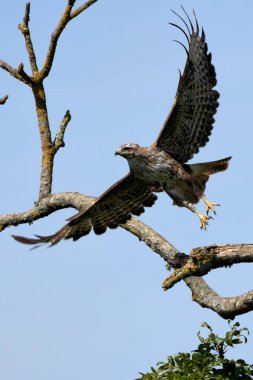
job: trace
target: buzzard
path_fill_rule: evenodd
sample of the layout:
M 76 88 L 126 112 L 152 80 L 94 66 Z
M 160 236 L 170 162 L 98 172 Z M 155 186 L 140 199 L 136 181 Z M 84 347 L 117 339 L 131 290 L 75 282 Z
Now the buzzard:
M 183 74 L 180 73 L 179 82 L 173 106 L 156 141 L 149 147 L 142 147 L 137 144 L 126 144 L 119 147 L 114 154 L 124 157 L 128 162 L 130 170 L 128 174 L 103 193 L 88 209 L 80 212 L 69 219 L 67 224 L 54 234 L 49 236 L 36 236 L 36 238 L 27 238 L 19 236 L 13 236 L 17 241 L 28 244 L 36 244 L 47 243 L 56 244 L 63 239 L 71 239 L 76 240 L 87 234 L 93 229 L 96 234 L 103 234 L 107 228 L 116 228 L 130 219 L 132 215 L 139 215 L 144 212 L 144 207 L 151 207 L 157 199 L 155 192 L 164 191 L 172 198 L 174 205 L 187 208 L 198 216 L 200 220 L 200 228 L 205 230 L 210 218 L 209 214 L 210 210 L 215 213 L 215 207 L 219 204 L 210 202 L 204 196 L 205 187 L 210 175 L 226 170 L 231 156 L 217 161 L 193 164 L 186 164 L 208 141 L 213 128 L 214 116 L 217 110 L 219 94 L 214 88 L 217 82 L 215 71 L 206 42 L 204 30 L 200 31 L 196 17 L 194 12 L 195 27 L 182 7 L 189 24 L 181 16 L 174 12 L 181 20 L 186 28 L 186 31 L 178 25 L 170 23 L 183 32 L 188 42 L 188 48 L 178 41 L 186 50 L 187 58 Z M 201 199 L 205 202 L 206 210 L 206 215 L 199 214 L 194 205 Z

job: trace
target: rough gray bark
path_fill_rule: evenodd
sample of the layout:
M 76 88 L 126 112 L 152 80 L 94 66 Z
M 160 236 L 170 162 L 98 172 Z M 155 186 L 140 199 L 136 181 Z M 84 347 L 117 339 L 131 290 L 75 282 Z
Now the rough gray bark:
M 0 215 L 0 231 L 10 226 L 16 226 L 23 223 L 31 223 L 38 219 L 43 218 L 60 209 L 71 207 L 80 211 L 90 206 L 96 198 L 72 192 L 65 193 L 51 194 L 54 158 L 59 149 L 64 146 L 64 134 L 67 126 L 71 119 L 69 110 L 65 115 L 53 140 L 51 136 L 50 122 L 48 116 L 45 90 L 43 84 L 44 79 L 50 74 L 58 42 L 62 32 L 70 21 L 94 4 L 98 0 L 89 0 L 74 10 L 75 0 L 68 0 L 67 4 L 60 21 L 52 35 L 45 61 L 40 71 L 38 67 L 29 28 L 30 12 L 30 3 L 26 4 L 24 19 L 19 28 L 24 37 L 26 49 L 30 64 L 32 75 L 27 75 L 21 62 L 16 70 L 4 61 L 0 61 L 0 67 L 18 80 L 31 87 L 35 100 L 38 124 L 41 141 L 42 158 L 40 184 L 38 199 L 32 209 L 19 213 Z M 221 297 L 212 289 L 208 285 L 201 277 L 216 268 L 225 267 L 240 263 L 253 261 L 253 245 L 248 244 L 201 247 L 193 249 L 189 255 L 178 251 L 170 242 L 135 217 L 121 227 L 135 236 L 153 251 L 161 256 L 167 264 L 169 268 L 174 270 L 170 277 L 164 281 L 163 288 L 167 290 L 183 279 L 192 292 L 192 299 L 201 306 L 213 310 L 223 318 L 232 319 L 237 315 L 251 311 L 253 307 L 253 291 L 234 297 Z M 4 104 L 8 97 L 7 95 L 0 100 L 0 104 Z

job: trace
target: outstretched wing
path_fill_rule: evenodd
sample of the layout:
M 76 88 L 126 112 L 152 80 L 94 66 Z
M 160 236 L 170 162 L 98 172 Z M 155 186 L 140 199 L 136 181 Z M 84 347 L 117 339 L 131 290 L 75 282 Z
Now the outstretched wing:
M 188 41 L 188 49 L 181 43 L 184 47 L 187 53 L 187 59 L 183 75 L 180 72 L 180 77 L 177 91 L 173 106 L 154 145 L 165 151 L 178 161 L 184 163 L 193 157 L 194 154 L 198 152 L 200 147 L 204 146 L 208 141 L 213 127 L 214 117 L 218 107 L 218 103 L 219 93 L 212 88 L 217 84 L 215 69 L 211 62 L 211 53 L 208 53 L 208 48 L 205 39 L 203 28 L 201 33 L 195 16 L 196 25 L 195 29 L 184 9 L 183 9 L 190 23 L 191 31 L 185 21 L 178 15 L 187 28 L 189 35 L 178 25 L 172 24 L 181 30 L 185 35 Z
M 151 207 L 157 198 L 156 194 L 153 194 L 154 188 L 130 174 L 128 174 L 105 192 L 86 210 L 75 215 L 69 219 L 67 224 L 53 235 L 49 236 L 40 236 L 36 235 L 36 239 L 25 238 L 25 237 L 13 235 L 14 239 L 22 243 L 29 244 L 34 244 L 51 243 L 52 245 L 57 244 L 60 240 L 72 238 L 76 240 L 85 235 L 89 234 L 92 228 L 96 234 L 101 234 L 105 232 L 107 228 L 117 228 L 119 224 L 124 224 L 129 218 L 130 220 L 132 214 L 139 215 L 144 212 L 144 207 Z

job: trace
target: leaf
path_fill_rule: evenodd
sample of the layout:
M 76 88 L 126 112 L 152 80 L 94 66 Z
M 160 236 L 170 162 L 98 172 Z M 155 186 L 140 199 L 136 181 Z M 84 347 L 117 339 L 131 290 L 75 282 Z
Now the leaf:
M 203 322 L 201 325 L 202 327 L 206 327 L 207 328 L 212 332 L 212 328 L 210 326 L 207 322 Z
M 237 338 L 239 339 L 232 339 L 232 344 L 241 344 L 242 343 L 241 339 Z

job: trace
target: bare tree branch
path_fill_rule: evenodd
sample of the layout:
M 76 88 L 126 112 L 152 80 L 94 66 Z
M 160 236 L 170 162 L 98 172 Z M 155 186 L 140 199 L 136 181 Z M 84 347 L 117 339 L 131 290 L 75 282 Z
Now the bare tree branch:
M 187 285 L 192 291 L 192 299 L 204 308 L 207 308 L 212 310 L 225 319 L 234 319 L 238 315 L 244 314 L 253 310 L 253 291 L 250 291 L 244 294 L 238 296 L 232 297 L 222 297 L 217 294 L 214 290 L 210 288 L 204 280 L 200 277 L 193 276 L 184 280 Z
M 68 111 L 65 116 L 55 138 L 54 143 L 52 140 L 46 100 L 46 96 L 43 84 L 43 80 L 47 77 L 51 69 L 57 45 L 58 40 L 63 30 L 69 21 L 93 4 L 96 1 L 88 1 L 76 10 L 75 16 L 71 17 L 71 12 L 75 2 L 74 0 L 69 0 L 62 17 L 57 27 L 52 35 L 48 51 L 43 68 L 39 73 L 35 53 L 33 46 L 29 27 L 30 13 L 30 3 L 26 4 L 23 20 L 19 27 L 24 37 L 28 56 L 32 72 L 31 78 L 24 70 L 24 66 L 21 62 L 17 70 L 13 68 L 4 61 L 0 61 L 0 67 L 17 79 L 28 85 L 32 88 L 36 106 L 36 110 L 41 143 L 42 157 L 39 196 L 40 201 L 44 197 L 48 196 L 51 192 L 52 186 L 54 157 L 60 147 L 64 146 L 64 141 L 63 141 L 65 130 L 70 120 L 70 115 Z
M 44 197 L 51 193 L 53 173 L 53 162 L 55 154 L 55 148 L 52 142 L 46 101 L 46 97 L 43 84 L 39 83 L 32 86 L 33 93 L 35 100 L 37 117 L 38 121 L 38 126 L 40 134 L 42 157 L 41 171 L 40 182 L 39 199 Z
M 176 248 L 163 237 L 156 232 L 151 228 L 142 222 L 135 218 L 131 218 L 131 220 L 127 223 L 121 226 L 129 232 L 136 236 L 139 240 L 143 242 L 153 251 L 161 256 L 166 262 L 170 267 L 176 267 L 180 262 L 180 266 L 188 256 L 184 254 L 179 252 Z
M 180 268 L 175 270 L 168 278 L 164 280 L 163 285 L 163 289 L 167 290 L 171 288 L 178 282 L 188 277 L 193 276 L 203 276 L 213 269 L 230 266 L 234 264 L 241 263 L 246 263 L 253 262 L 253 245 L 247 244 L 242 244 L 238 245 L 218 245 L 210 246 L 206 247 L 196 248 L 192 250 L 188 259 L 187 263 Z
M 34 50 L 30 34 L 29 26 L 30 16 L 30 3 L 29 1 L 26 5 L 25 10 L 25 14 L 23 19 L 23 23 L 19 24 L 19 28 L 23 35 L 24 36 L 26 48 L 28 55 L 33 76 L 34 77 L 35 77 L 38 71 L 38 70 L 35 53 Z
M 43 68 L 41 70 L 37 78 L 38 81 L 41 81 L 46 78 L 49 74 L 52 66 L 55 53 L 59 37 L 69 21 L 85 10 L 98 0 L 92 0 L 88 1 L 71 14 L 72 9 L 75 3 L 75 1 L 71 0 L 72 1 L 69 0 L 64 12 L 64 13 L 57 27 L 52 34 L 49 47 Z
M 69 110 L 67 110 L 65 115 L 56 134 L 54 141 L 54 144 L 56 151 L 61 147 L 64 147 L 65 145 L 64 140 L 64 136 L 66 128 L 71 119 L 71 116 Z
M 76 17 L 85 10 L 99 0 L 90 0 L 86 2 L 71 13 L 70 18 L 72 19 Z
M 95 198 L 83 195 L 79 193 L 75 192 L 67 192 L 63 193 L 51 194 L 36 202 L 34 208 L 20 213 L 16 213 L 3 215 L 0 215 L 0 231 L 2 231 L 6 228 L 12 226 L 16 226 L 22 224 L 28 223 L 30 224 L 37 220 L 45 217 L 58 210 L 71 207 L 76 209 L 80 211 L 84 210 L 88 207 L 94 202 Z
M 70 14 L 74 3 L 72 4 L 69 2 L 65 9 L 64 13 L 57 27 L 52 34 L 49 47 L 43 68 L 41 70 L 38 76 L 38 81 L 42 81 L 49 75 L 52 65 L 57 45 L 59 37 L 70 19 Z
M 211 309 L 225 319 L 232 319 L 236 316 L 253 310 L 253 291 L 234 297 L 221 297 L 200 277 L 194 276 L 183 279 L 192 292 L 192 299 L 202 307 Z M 126 225 L 121 226 L 132 233 L 151 248 L 155 252 L 159 254 L 170 266 L 175 267 L 186 266 L 190 256 L 181 253 L 161 236 L 143 223 L 133 218 Z M 198 260 L 202 257 L 203 262 L 210 260 L 210 255 L 218 256 L 220 267 L 217 262 L 216 268 L 243 262 L 252 262 L 253 252 L 253 245 L 241 244 L 243 245 L 231 245 L 203 247 L 192 249 L 192 256 L 197 254 Z M 201 261 L 197 264 L 201 267 Z M 208 252 L 207 257 L 205 252 Z
M 253 290 L 247 293 L 236 297 L 221 297 L 212 289 L 207 284 L 202 278 L 194 276 L 183 279 L 192 292 L 192 299 L 204 308 L 208 308 L 216 312 L 224 319 L 232 319 L 236 316 L 253 310 Z M 96 198 L 72 192 L 68 193 L 51 194 L 37 202 L 34 208 L 25 212 L 17 214 L 4 215 L 0 216 L 0 229 L 2 230 L 7 227 L 25 223 L 31 223 L 36 220 L 44 217 L 58 210 L 69 207 L 73 207 L 80 211 L 85 209 L 92 205 Z M 187 265 L 188 256 L 180 252 L 170 243 L 144 223 L 134 218 L 133 218 L 121 227 L 134 235 L 162 257 L 170 266 L 177 267 L 184 262 Z M 228 245 L 228 252 L 231 260 L 235 260 L 235 263 L 244 262 L 252 255 L 252 245 Z M 206 250 L 213 250 L 214 246 L 205 247 L 203 253 L 201 247 L 194 250 L 201 252 L 203 259 L 205 254 Z M 222 246 L 221 253 L 221 261 L 225 260 L 226 252 L 226 246 Z M 240 261 L 240 251 L 242 254 L 242 261 Z M 246 252 L 249 246 L 251 252 Z M 223 266 L 224 262 L 220 265 Z

